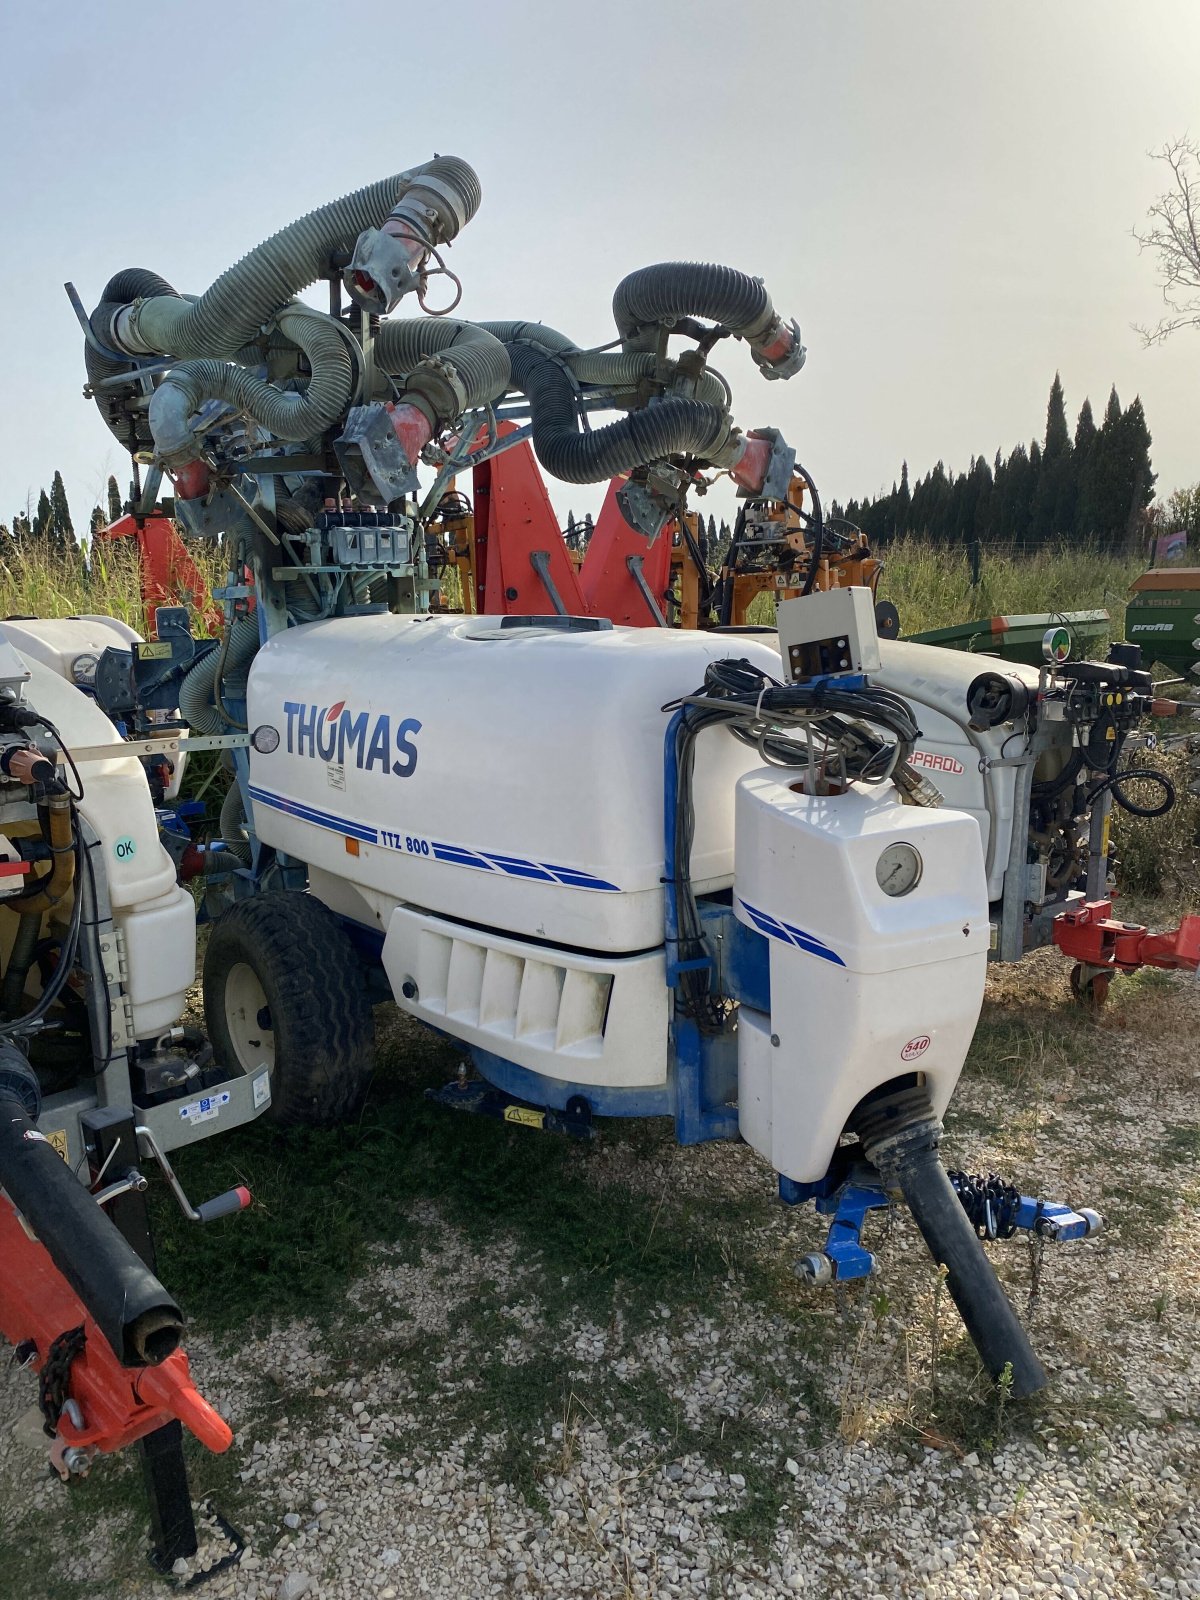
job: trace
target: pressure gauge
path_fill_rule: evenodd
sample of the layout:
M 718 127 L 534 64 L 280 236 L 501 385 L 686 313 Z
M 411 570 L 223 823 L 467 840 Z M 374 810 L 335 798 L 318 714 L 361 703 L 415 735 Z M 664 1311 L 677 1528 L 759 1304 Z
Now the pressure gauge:
M 876 869 L 877 882 L 884 893 L 892 897 L 900 897 L 912 891 L 920 881 L 923 869 L 922 857 L 914 846 L 906 842 L 900 842 L 887 846 L 878 858 Z

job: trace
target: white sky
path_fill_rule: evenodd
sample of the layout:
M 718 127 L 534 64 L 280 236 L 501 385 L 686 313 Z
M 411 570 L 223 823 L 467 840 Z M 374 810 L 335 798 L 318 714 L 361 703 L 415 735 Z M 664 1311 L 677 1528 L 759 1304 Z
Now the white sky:
M 1071 426 L 1085 393 L 1099 416 L 1114 381 L 1125 404 L 1139 391 L 1148 414 L 1159 493 L 1200 478 L 1200 330 L 1147 352 L 1130 324 L 1156 321 L 1160 308 L 1153 265 L 1129 236 L 1164 181 L 1148 150 L 1200 126 L 1200 4 L 1195 0 L 941 0 L 638 0 L 459 0 L 454 4 L 164 0 L 151 8 L 68 0 L 50 7 L 0 0 L 4 77 L 0 196 L 10 254 L 0 326 L 0 521 L 62 468 L 79 528 L 111 470 L 125 484 L 128 464 L 81 391 L 81 338 L 60 284 L 72 278 L 90 310 L 112 271 L 140 264 L 194 294 L 260 239 L 312 207 L 440 151 L 469 159 L 482 177 L 483 205 L 450 257 L 466 286 L 462 315 L 542 319 L 585 344 L 612 338 L 611 291 L 627 270 L 664 258 L 721 260 L 764 277 L 781 312 L 800 321 L 810 360 L 791 383 L 764 383 L 741 348 L 719 350 L 742 426 L 780 426 L 829 501 L 889 488 L 906 456 L 915 479 L 941 456 L 951 469 L 1042 432 L 1049 382 L 1061 370 Z M 551 485 L 559 510 L 597 504 L 588 491 Z

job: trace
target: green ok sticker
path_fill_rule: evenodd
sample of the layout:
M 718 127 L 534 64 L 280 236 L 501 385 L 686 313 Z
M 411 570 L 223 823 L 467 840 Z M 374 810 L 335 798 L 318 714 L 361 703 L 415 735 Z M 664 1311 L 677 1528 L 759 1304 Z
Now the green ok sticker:
M 125 862 L 133 859 L 136 854 L 136 840 L 131 836 L 125 835 L 118 838 L 113 845 L 113 856 L 119 862 Z

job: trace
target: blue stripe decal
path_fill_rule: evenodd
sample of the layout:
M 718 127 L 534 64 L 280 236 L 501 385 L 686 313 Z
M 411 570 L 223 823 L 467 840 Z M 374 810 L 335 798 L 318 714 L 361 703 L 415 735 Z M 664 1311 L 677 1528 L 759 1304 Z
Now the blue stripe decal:
M 603 892 L 619 892 L 619 886 L 581 870 L 504 855 L 494 855 L 447 843 L 430 841 L 429 848 L 433 858 L 452 865 L 566 886 Z M 251 801 L 336 833 L 405 853 L 414 853 L 393 842 L 399 835 L 383 834 L 368 825 L 309 805 L 252 785 L 249 790 Z
M 739 897 L 740 903 L 756 927 L 767 936 L 840 966 L 845 966 L 844 960 L 834 951 L 815 936 L 790 924 L 780 921 L 753 907 Z
M 251 786 L 249 792 L 252 801 L 321 827 L 371 843 L 378 843 L 377 830 L 331 813 L 324 812 L 300 802 Z

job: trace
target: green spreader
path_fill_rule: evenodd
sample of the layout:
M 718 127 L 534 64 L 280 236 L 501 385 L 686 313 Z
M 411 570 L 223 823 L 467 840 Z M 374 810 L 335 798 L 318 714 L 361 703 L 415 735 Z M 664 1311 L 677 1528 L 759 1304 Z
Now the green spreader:
M 1101 646 L 1110 629 L 1111 620 L 1107 610 L 1097 609 L 1079 612 L 1030 614 L 992 617 L 907 636 L 913 642 L 991 655 L 1006 660 L 1040 667 L 1046 660 L 1043 647 L 1046 635 L 1050 630 L 1065 629 L 1070 637 L 1070 655 L 1076 658 L 1086 657 Z
M 1147 664 L 1159 663 L 1175 675 L 1200 679 L 1200 568 L 1164 567 L 1150 569 L 1135 580 L 1126 615 L 1126 638 L 1140 645 Z

